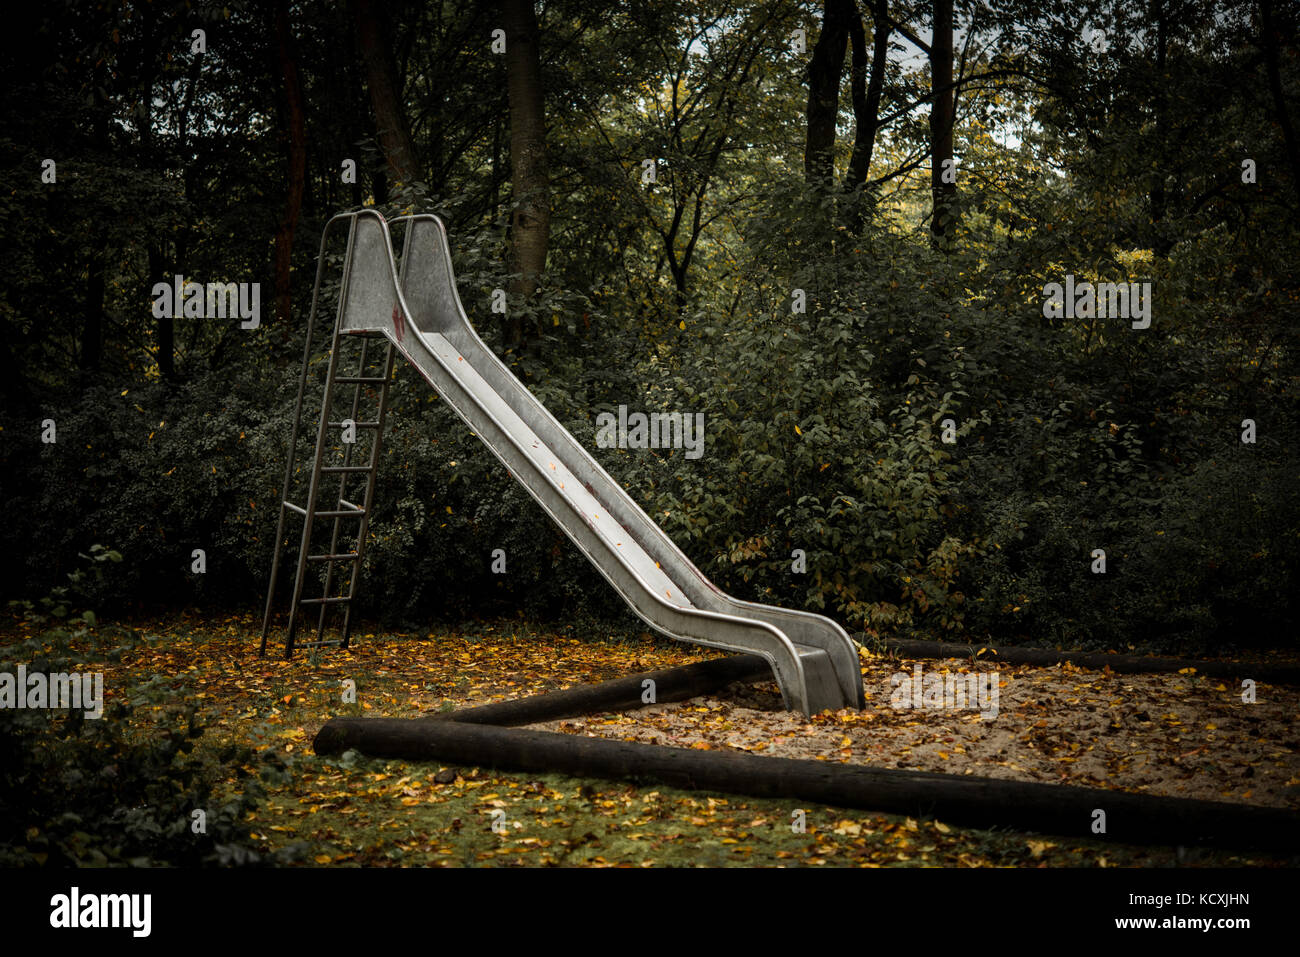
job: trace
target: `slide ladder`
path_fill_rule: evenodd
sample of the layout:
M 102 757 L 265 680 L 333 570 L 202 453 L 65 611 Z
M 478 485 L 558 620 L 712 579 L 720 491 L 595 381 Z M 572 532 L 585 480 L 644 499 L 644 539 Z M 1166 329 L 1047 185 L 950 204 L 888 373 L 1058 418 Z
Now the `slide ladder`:
M 483 343 L 470 323 L 458 296 L 445 229 L 436 215 L 414 215 L 392 220 L 406 226 L 400 269 L 393 251 L 389 224 L 373 209 L 335 215 L 325 227 L 316 281 L 262 633 L 264 654 L 288 518 L 299 515 L 304 521 L 285 649 L 291 655 L 300 609 L 321 604 L 316 640 L 298 645 L 348 644 L 349 609 L 360 570 L 390 378 L 395 354 L 409 362 L 504 465 L 647 624 L 674 639 L 764 658 L 772 668 L 788 708 L 807 714 L 865 705 L 857 648 L 840 626 L 821 615 L 737 600 L 715 587 L 645 512 Z M 297 442 L 328 235 L 336 224 L 348 224 L 348 240 L 314 459 L 305 506 L 290 502 Z M 368 387 L 377 412 L 367 422 L 370 435 L 362 465 L 336 436 L 341 427 L 335 390 L 339 383 L 355 385 L 351 421 L 358 427 L 363 386 Z M 360 373 L 339 377 L 335 366 L 342 342 L 351 337 L 382 337 L 388 346 L 378 374 L 366 374 L 364 346 Z M 304 599 L 307 565 L 317 560 L 327 564 L 325 595 Z M 315 518 L 332 518 L 332 538 L 327 552 L 310 553 Z M 325 640 L 324 611 L 337 603 L 346 612 L 340 638 Z M 340 523 L 351 518 L 356 535 L 352 547 L 339 553 Z M 367 481 L 360 505 L 345 496 L 353 475 Z M 321 498 L 324 479 L 339 475 L 338 501 Z M 336 465 L 323 465 L 327 450 L 345 459 Z M 335 563 L 346 563 L 348 575 L 333 576 Z

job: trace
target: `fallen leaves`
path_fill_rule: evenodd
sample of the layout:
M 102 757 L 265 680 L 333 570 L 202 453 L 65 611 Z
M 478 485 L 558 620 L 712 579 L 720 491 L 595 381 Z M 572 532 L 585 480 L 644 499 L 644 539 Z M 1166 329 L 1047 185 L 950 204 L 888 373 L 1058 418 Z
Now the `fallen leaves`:
M 148 639 L 105 666 L 108 705 L 114 693 L 113 669 L 167 676 L 179 697 L 198 703 L 207 713 L 214 741 L 251 741 L 289 753 L 296 763 L 249 825 L 273 845 L 308 839 L 316 845 L 309 859 L 319 865 L 517 863 L 607 866 L 759 864 L 910 866 L 941 863 L 980 866 L 1003 863 L 1129 865 L 1161 852 L 1107 848 L 1105 858 L 1079 842 L 1029 841 L 1010 833 L 995 838 L 935 821 L 807 807 L 807 833 L 792 832 L 789 802 L 747 800 L 546 775 L 533 779 L 426 764 L 358 762 L 354 769 L 318 759 L 303 747 L 325 719 L 344 712 L 406 717 L 683 664 L 704 657 L 695 649 L 643 640 L 611 645 L 542 632 L 496 630 L 359 636 L 350 650 L 327 653 L 316 663 L 250 658 L 259 624 L 251 615 L 208 620 L 185 616 L 139 626 Z M 1109 786 L 1146 786 L 1180 795 L 1279 804 L 1300 782 L 1285 706 L 1262 702 L 1245 717 L 1229 689 L 1190 676 L 1131 676 L 1063 669 L 1016 668 L 990 661 L 930 664 L 934 670 L 1000 670 L 1001 711 L 996 722 L 984 722 L 976 712 L 890 709 L 888 677 L 900 665 L 862 656 L 870 711 L 825 712 L 807 720 L 783 711 L 774 684 L 625 714 L 569 719 L 556 730 L 703 750 L 725 750 L 943 771 Z M 358 705 L 342 704 L 342 679 L 356 681 Z M 492 833 L 489 812 L 505 813 L 507 834 Z

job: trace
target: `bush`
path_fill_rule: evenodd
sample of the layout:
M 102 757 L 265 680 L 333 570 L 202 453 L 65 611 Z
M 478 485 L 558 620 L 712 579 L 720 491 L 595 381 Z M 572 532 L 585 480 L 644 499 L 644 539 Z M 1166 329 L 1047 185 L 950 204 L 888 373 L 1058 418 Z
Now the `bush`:
M 1057 645 L 1182 648 L 1279 640 L 1293 633 L 1298 529 L 1294 441 L 1300 415 L 1289 395 L 1285 348 L 1254 346 L 1225 323 L 1196 275 L 1205 257 L 1160 262 L 1160 296 L 1188 299 L 1140 337 L 1043 321 L 1035 285 L 1072 254 L 1061 236 L 1030 243 L 970 242 L 969 251 L 940 256 L 902 229 L 877 223 L 856 236 L 827 226 L 822 199 L 778 183 L 764 209 L 741 221 L 733 258 L 699 267 L 682 312 L 671 289 L 620 288 L 592 264 L 590 297 L 551 284 L 527 315 L 545 332 L 538 349 L 512 360 L 528 386 L 718 586 L 747 598 L 821 611 L 856 629 Z M 7 597 L 33 593 L 93 540 L 113 540 L 126 558 L 119 575 L 89 593 L 95 607 L 115 610 L 140 602 L 261 608 L 269 565 L 302 343 L 246 342 L 181 383 L 93 384 L 45 410 L 58 420 L 59 444 L 47 447 L 14 429 L 0 430 L 0 451 L 12 518 L 2 568 Z M 504 613 L 624 626 L 630 621 L 612 589 L 424 382 L 405 368 L 395 379 L 356 613 L 397 628 Z M 705 414 L 705 456 L 688 460 L 682 450 L 595 449 L 596 416 L 624 404 L 636 411 Z M 466 303 L 482 300 L 499 277 L 491 231 L 466 231 L 460 256 Z M 1268 409 L 1267 439 L 1244 447 L 1228 427 L 1251 409 Z M 1119 275 L 1138 266 L 1108 255 L 1095 272 Z M 206 549 L 207 575 L 190 573 L 192 549 Z M 1088 571 L 1094 547 L 1107 551 L 1105 576 Z M 490 571 L 496 548 L 506 551 L 508 575 Z M 310 434 L 318 385 L 310 385 L 305 416 Z M 475 314 L 490 342 L 497 330 Z
M 9 709 L 0 710 L 0 866 L 243 865 L 293 860 L 302 848 L 285 849 L 270 858 L 251 844 L 244 818 L 263 796 L 258 777 L 243 770 L 248 766 L 271 776 L 283 769 L 276 754 L 229 746 L 201 757 L 195 750 L 204 732 L 193 705 L 178 705 L 165 680 L 155 678 L 135 684 L 98 719 L 87 718 L 83 710 Z M 137 639 L 123 630 L 102 627 L 92 634 L 97 619 L 90 612 L 72 613 L 70 601 L 86 575 L 74 572 L 72 585 L 37 603 L 17 603 L 34 636 L 7 649 L 3 669 L 14 673 L 20 663 L 31 673 L 72 673 L 99 660 L 118 658 Z M 91 553 L 96 564 L 121 558 L 115 552 L 98 547 Z M 222 796 L 231 767 L 241 783 L 237 794 Z M 206 812 L 205 833 L 192 832 L 195 809 Z M 123 642 L 108 649 L 105 639 Z

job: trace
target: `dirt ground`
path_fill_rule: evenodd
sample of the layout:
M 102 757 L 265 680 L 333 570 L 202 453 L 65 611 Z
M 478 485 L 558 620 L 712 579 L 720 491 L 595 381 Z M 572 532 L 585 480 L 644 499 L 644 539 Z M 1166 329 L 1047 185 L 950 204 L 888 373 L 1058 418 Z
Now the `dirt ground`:
M 822 713 L 810 721 L 784 709 L 776 684 L 734 685 L 719 694 L 625 713 L 542 723 L 532 728 L 680 747 L 743 751 L 780 757 L 867 764 L 872 766 L 1112 788 L 1170 796 L 1300 808 L 1300 729 L 1296 728 L 1297 696 L 1294 688 L 1258 684 L 1255 703 L 1243 703 L 1240 685 L 1193 674 L 1130 675 L 1082 670 L 1069 665 L 1047 667 L 998 665 L 955 660 L 920 662 L 873 657 L 862 653 L 867 709 Z M 926 675 L 983 673 L 998 680 L 997 716 L 962 708 L 892 707 L 896 673 L 913 677 L 918 663 Z

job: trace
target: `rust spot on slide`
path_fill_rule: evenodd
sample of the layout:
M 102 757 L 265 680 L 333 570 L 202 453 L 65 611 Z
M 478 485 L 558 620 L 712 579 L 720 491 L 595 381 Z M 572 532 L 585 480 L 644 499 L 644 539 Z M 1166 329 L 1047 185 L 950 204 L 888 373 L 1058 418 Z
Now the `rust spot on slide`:
M 397 339 L 400 343 L 404 336 L 404 318 L 398 306 L 395 304 L 393 308 L 392 319 Z

